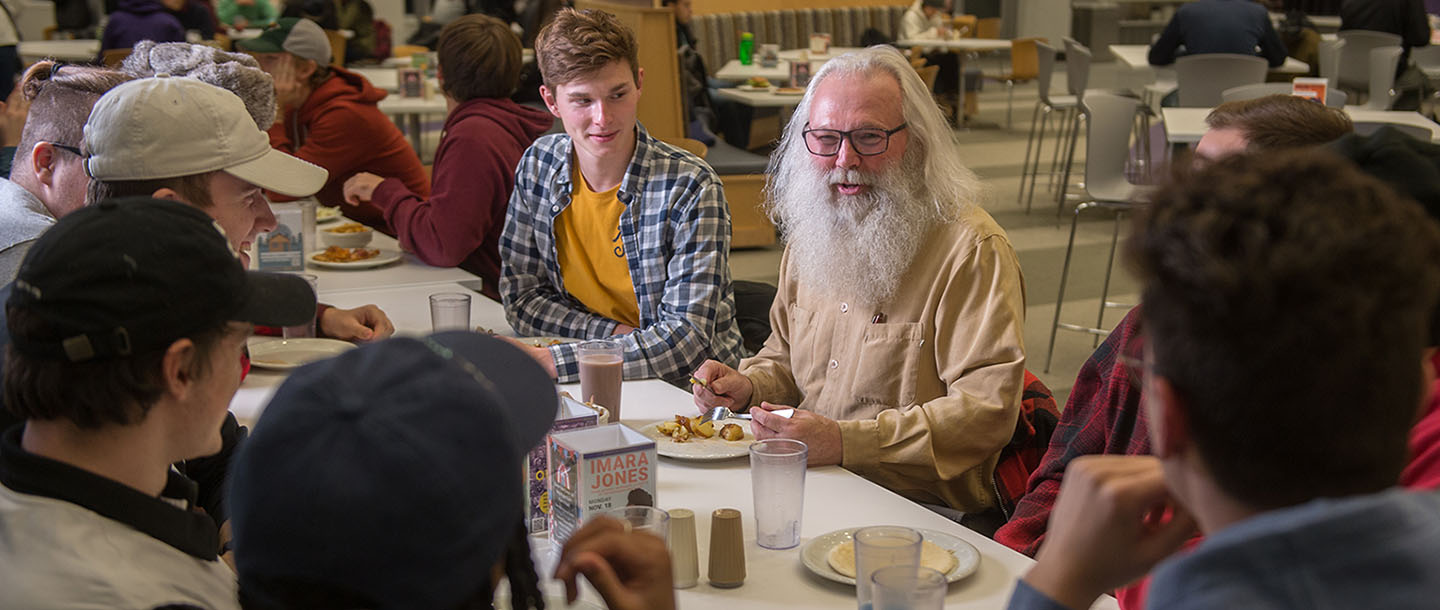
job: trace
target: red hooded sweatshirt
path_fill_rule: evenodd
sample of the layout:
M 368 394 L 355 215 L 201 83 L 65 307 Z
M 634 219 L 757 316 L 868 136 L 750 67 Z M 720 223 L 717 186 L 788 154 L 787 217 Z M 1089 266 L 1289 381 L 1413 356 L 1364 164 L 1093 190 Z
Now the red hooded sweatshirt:
M 460 103 L 447 117 L 435 158 L 433 181 L 428 200 L 402 179 L 388 177 L 374 190 L 371 203 L 382 212 L 385 222 L 394 229 L 402 246 L 430 265 L 446 267 L 458 266 L 484 279 L 483 293 L 498 301 L 500 266 L 499 242 L 519 160 L 534 140 L 552 126 L 554 119 L 547 111 L 517 104 L 509 99 L 477 98 Z
M 329 170 L 329 179 L 316 196 L 322 204 L 336 206 L 343 202 L 343 183 L 357 172 L 368 172 L 381 176 L 399 178 L 409 189 L 424 196 L 429 195 L 429 184 L 418 156 L 402 133 L 377 105 L 388 93 L 373 86 L 361 76 L 341 68 L 331 67 L 333 75 L 312 92 L 300 107 L 285 109 L 282 121 L 276 122 L 268 131 L 271 146 Z M 347 216 L 368 225 L 393 234 L 377 208 L 370 206 L 340 206 Z M 272 194 L 274 200 L 293 199 Z

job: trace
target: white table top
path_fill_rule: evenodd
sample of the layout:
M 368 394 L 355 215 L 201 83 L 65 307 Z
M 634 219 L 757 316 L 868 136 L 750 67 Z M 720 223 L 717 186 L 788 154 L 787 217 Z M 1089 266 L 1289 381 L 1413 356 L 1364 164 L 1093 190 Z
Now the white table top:
M 362 76 L 375 87 L 389 92 L 393 94 L 399 91 L 399 77 L 396 67 L 357 67 L 348 70 Z M 433 92 L 439 93 L 439 83 L 437 78 L 427 78 Z
M 731 610 L 736 607 L 766 609 L 855 608 L 854 589 L 811 576 L 799 561 L 799 549 L 772 551 L 755 545 L 751 489 L 746 459 L 717 462 L 685 462 L 662 458 L 657 473 L 657 505 L 662 508 L 687 508 L 695 510 L 702 582 L 698 586 L 676 591 L 680 605 L 689 610 Z M 838 467 L 827 467 L 808 470 L 802 524 L 802 542 L 837 529 L 874 524 L 896 524 L 942 531 L 970 542 L 983 555 L 979 572 L 950 586 L 945 607 L 991 609 L 1003 607 L 1015 584 L 1033 562 L 1028 558 Z M 320 299 L 344 307 L 374 302 L 389 312 L 401 335 L 429 333 L 428 294 L 464 290 L 460 285 L 448 282 L 353 290 L 329 290 L 322 281 Z M 718 589 L 705 582 L 710 512 L 724 507 L 739 508 L 745 515 L 747 581 L 737 589 Z M 626 381 L 622 393 L 622 421 L 632 427 L 695 411 L 690 394 L 658 380 Z M 242 421 L 253 422 L 285 374 L 254 369 L 244 382 L 230 407 Z M 472 300 L 472 325 L 485 326 L 503 334 L 511 334 L 500 305 L 474 293 Z M 1116 600 L 1104 596 L 1095 607 L 1117 608 Z M 578 386 L 560 386 L 576 394 Z
M 1212 108 L 1163 108 L 1162 112 L 1168 141 L 1172 143 L 1191 143 L 1198 142 L 1207 129 L 1205 118 Z M 1354 122 L 1386 122 L 1417 126 L 1429 129 L 1432 134 L 1432 140 L 1440 140 L 1440 125 L 1416 112 L 1410 111 L 1387 111 L 1371 110 L 1355 107 L 1346 107 L 1344 110 Z
M 330 291 L 365 289 L 374 289 L 477 279 L 471 274 L 459 268 L 435 267 L 422 263 L 413 253 L 404 253 L 400 262 L 382 267 L 367 269 L 343 269 L 323 268 L 310 264 L 305 272 L 317 275 L 317 291 L 323 294 Z M 397 251 L 402 250 L 397 240 L 376 231 L 369 247 Z
M 744 91 L 733 88 L 722 88 L 714 90 L 717 95 L 740 103 L 748 106 L 757 107 L 787 108 L 797 106 L 804 95 L 782 95 L 776 94 L 771 91 Z
M 75 40 L 50 40 L 20 41 L 17 46 L 17 52 L 25 60 L 38 60 L 46 58 L 76 62 L 86 62 L 94 60 L 99 52 L 101 41 L 92 39 L 79 39 Z
M 936 39 L 903 39 L 896 41 L 896 46 L 907 47 L 920 47 L 943 48 L 949 50 L 978 51 L 991 51 L 1010 50 L 1012 41 L 1005 39 L 961 38 L 944 40 Z
M 389 95 L 377 104 L 378 108 L 385 114 L 394 115 L 428 114 L 447 114 L 447 110 L 445 98 L 437 93 L 429 98 L 408 98 L 397 95 Z
M 1119 62 L 1132 70 L 1163 69 L 1173 69 L 1173 66 L 1151 66 L 1148 62 L 1149 45 L 1110 45 L 1109 49 Z M 1271 73 L 1303 75 L 1309 73 L 1309 65 L 1292 57 L 1287 57 L 1284 64 L 1277 68 L 1270 68 Z
M 806 49 L 795 49 L 780 51 L 778 55 L 779 60 L 776 66 L 768 67 L 762 66 L 758 60 L 749 65 L 741 64 L 738 59 L 731 59 L 715 73 L 714 78 L 738 83 L 753 77 L 763 77 L 775 84 L 787 83 L 790 78 L 791 61 L 809 60 L 812 74 L 831 58 L 844 53 L 859 49 L 851 47 L 831 47 L 830 52 L 823 55 L 813 55 Z

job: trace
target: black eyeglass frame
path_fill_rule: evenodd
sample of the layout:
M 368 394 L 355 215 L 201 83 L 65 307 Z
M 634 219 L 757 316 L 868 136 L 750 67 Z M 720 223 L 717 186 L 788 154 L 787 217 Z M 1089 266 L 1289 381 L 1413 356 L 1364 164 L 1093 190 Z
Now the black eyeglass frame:
M 830 129 L 810 129 L 808 122 L 801 134 L 808 152 L 814 155 L 824 157 L 837 156 L 847 141 L 851 148 L 859 156 L 874 156 L 886 153 L 892 135 L 908 128 L 908 121 L 892 129 L 870 128 L 862 128 L 845 131 Z M 873 152 L 862 152 L 856 144 L 853 135 L 858 132 L 876 132 L 884 135 L 885 139 L 880 150 Z M 818 132 L 837 135 L 842 139 L 834 151 L 828 154 L 814 151 L 809 135 Z
M 61 144 L 57 142 L 46 142 L 53 147 L 69 152 L 83 158 L 85 156 L 79 147 Z

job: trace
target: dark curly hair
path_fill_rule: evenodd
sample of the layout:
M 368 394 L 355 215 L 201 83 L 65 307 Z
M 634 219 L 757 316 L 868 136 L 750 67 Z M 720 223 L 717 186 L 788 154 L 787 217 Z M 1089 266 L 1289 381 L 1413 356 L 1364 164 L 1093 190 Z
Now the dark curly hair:
M 1185 418 L 1194 442 L 1217 484 L 1235 499 L 1258 508 L 1286 507 L 1315 498 L 1371 493 L 1394 485 L 1407 458 L 1407 436 L 1421 403 L 1422 353 L 1440 285 L 1440 229 L 1413 202 L 1329 152 L 1310 150 L 1228 158 L 1202 168 L 1182 167 L 1156 194 L 1148 211 L 1138 216 L 1126 256 L 1143 283 L 1144 325 L 1153 350 L 1153 372 L 1169 382 L 1186 405 Z

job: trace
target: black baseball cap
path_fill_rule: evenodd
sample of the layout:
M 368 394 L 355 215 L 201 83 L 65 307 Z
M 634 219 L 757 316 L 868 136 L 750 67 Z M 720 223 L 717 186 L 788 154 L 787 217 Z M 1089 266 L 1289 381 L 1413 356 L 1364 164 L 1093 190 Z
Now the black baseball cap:
M 377 608 L 456 608 L 476 596 L 522 522 L 525 503 L 522 482 L 525 456 L 546 437 L 558 408 L 557 390 L 551 378 L 529 355 L 508 343 L 473 332 L 451 331 L 420 338 L 393 338 L 297 369 L 276 392 L 231 467 L 228 494 L 240 586 L 246 598 L 279 606 L 284 594 L 274 583 L 312 584 L 364 596 Z
M 289 326 L 304 323 L 315 315 L 316 297 L 306 281 L 294 275 L 245 271 L 219 225 L 201 210 L 184 203 L 141 197 L 105 200 L 65 216 L 39 238 L 23 261 L 6 305 L 10 311 L 24 311 L 27 318 L 39 320 L 26 334 L 9 327 L 13 348 L 27 356 L 80 362 L 124 357 L 166 347 L 178 339 L 232 320 L 270 326 Z

